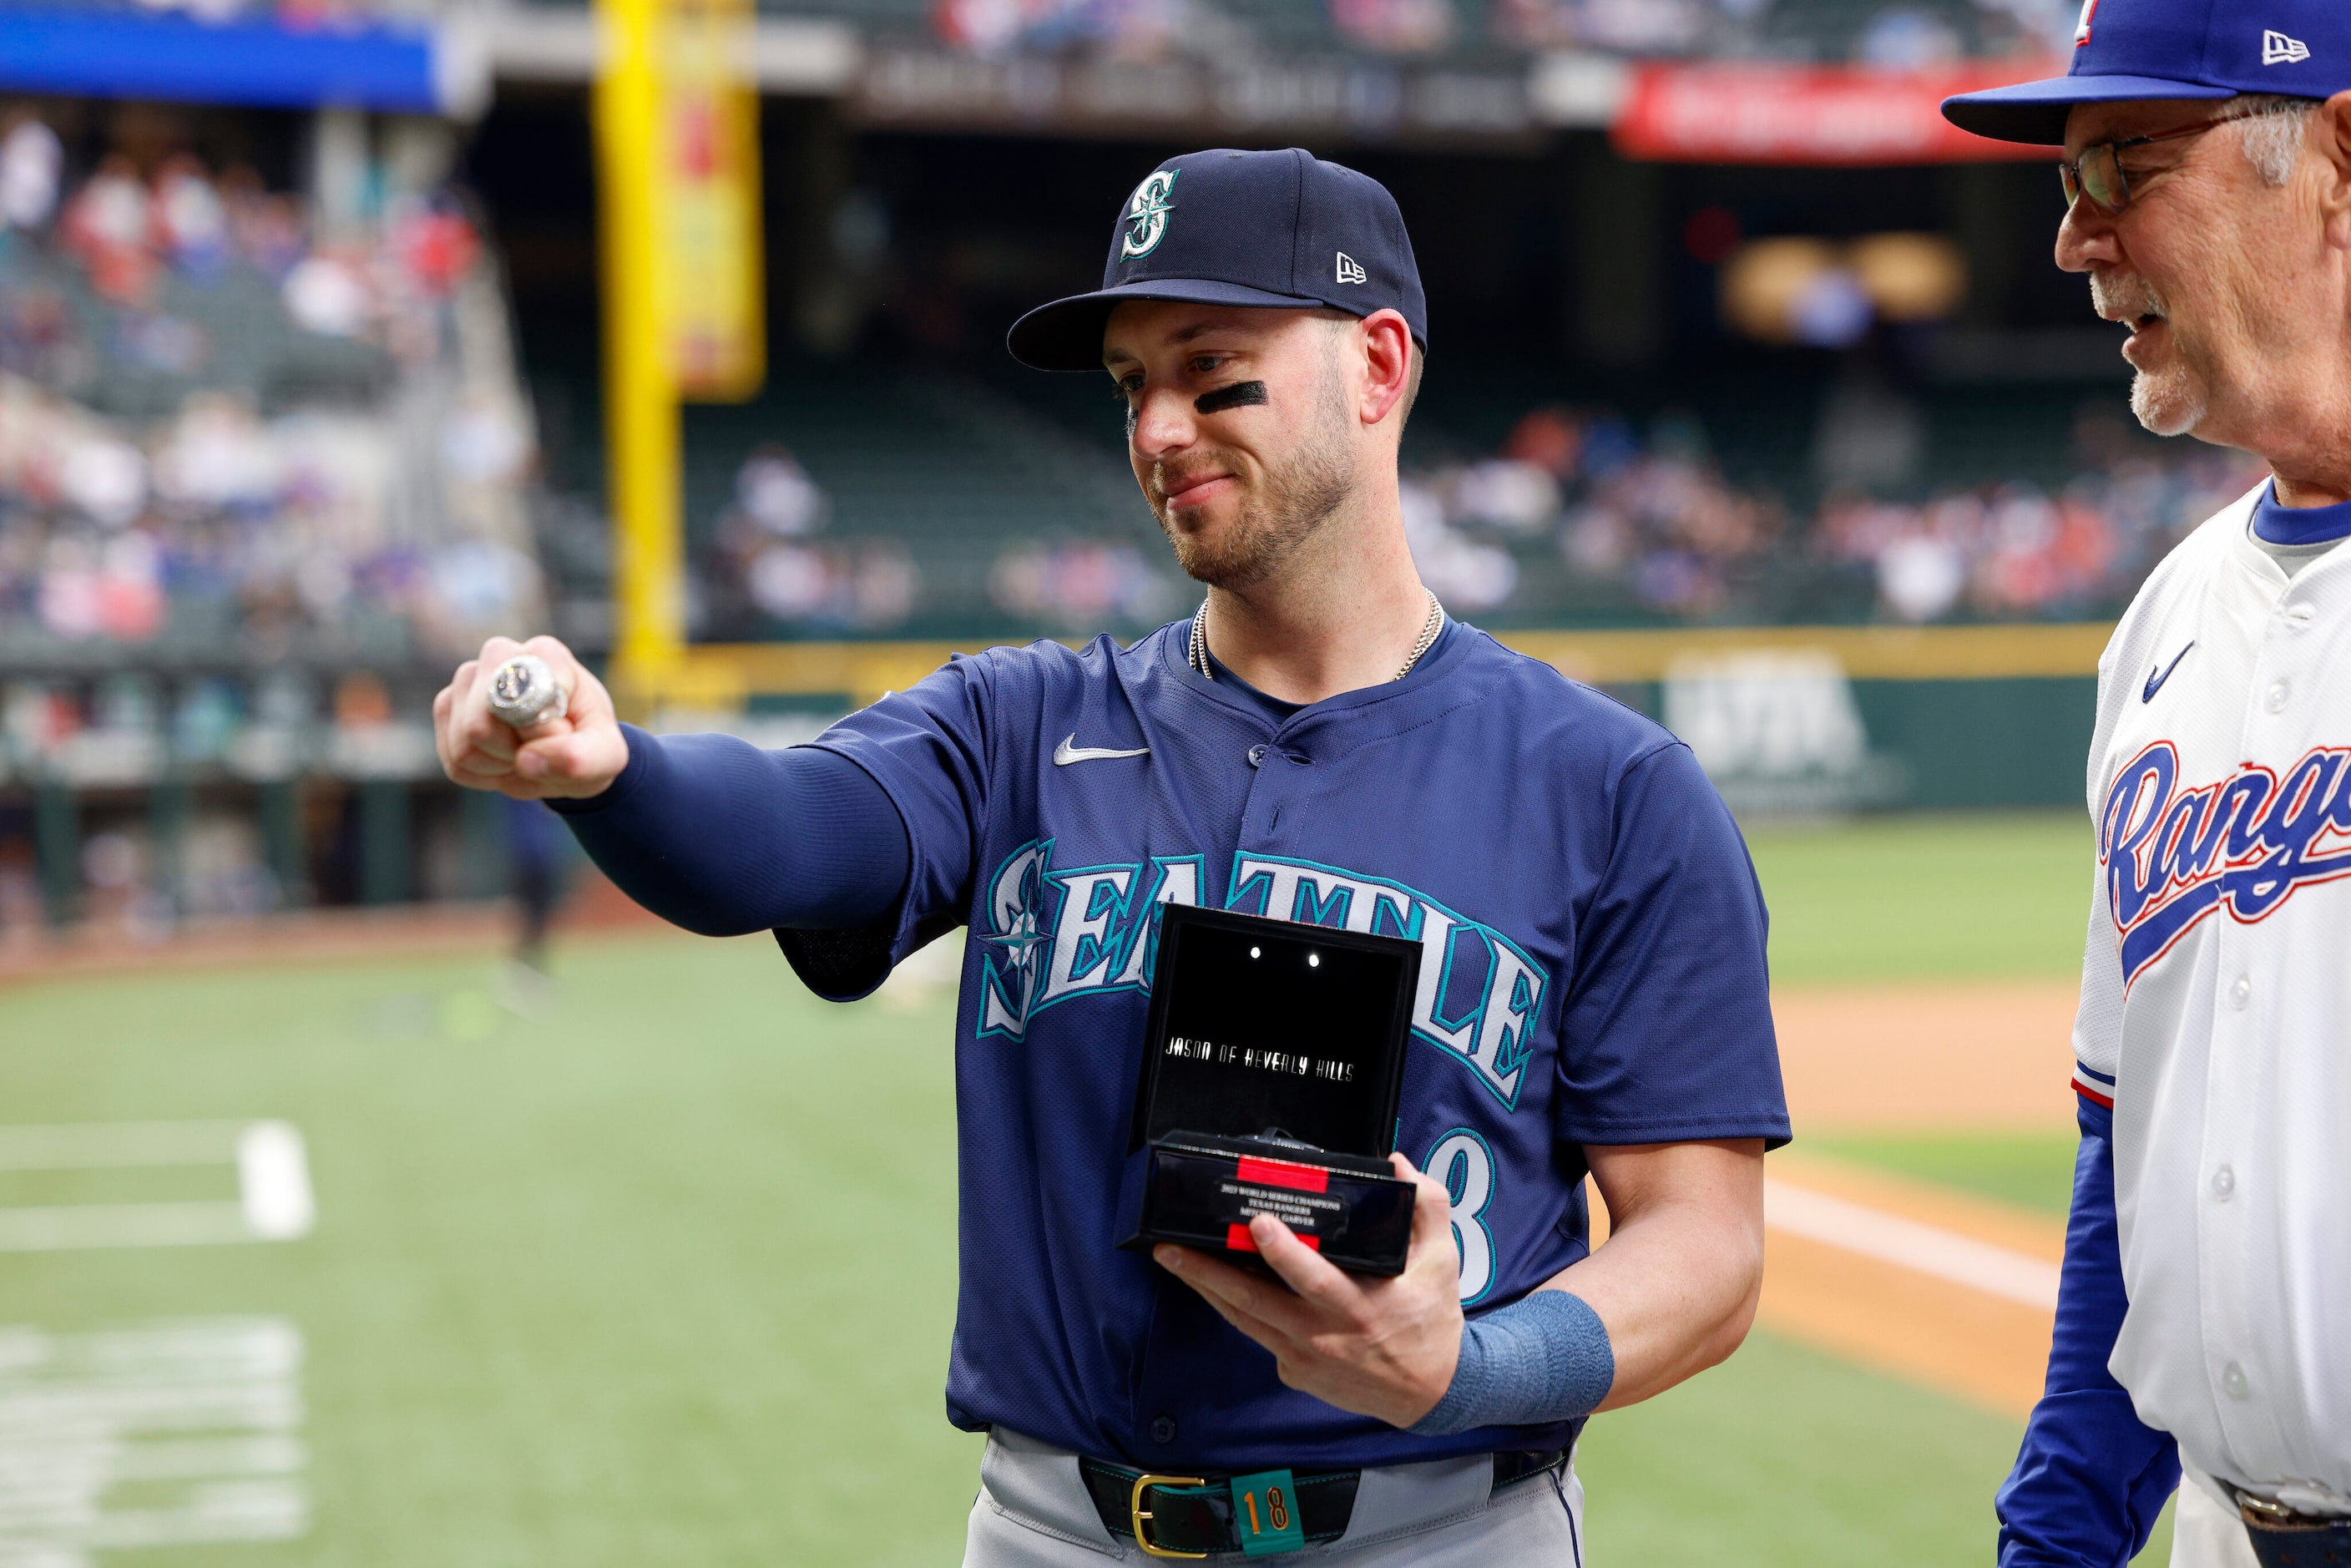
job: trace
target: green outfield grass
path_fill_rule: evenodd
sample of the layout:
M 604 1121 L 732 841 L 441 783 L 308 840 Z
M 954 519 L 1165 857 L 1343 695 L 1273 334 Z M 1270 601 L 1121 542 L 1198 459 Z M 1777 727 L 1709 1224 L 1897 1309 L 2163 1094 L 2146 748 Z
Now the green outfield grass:
M 2093 844 L 2086 821 L 2079 811 L 1969 816 L 1893 817 L 1818 827 L 1761 828 L 1750 832 L 1750 844 L 1771 916 L 1771 956 L 1775 984 L 2065 977 L 2079 973 L 2093 874 Z
M 0 992 L 0 1099 L 8 1123 L 285 1117 L 307 1137 L 320 1218 L 309 1239 L 274 1245 L 0 1256 L 0 1322 L 62 1331 L 187 1315 L 281 1314 L 302 1332 L 314 1529 L 301 1543 L 139 1551 L 120 1561 L 153 1564 L 354 1564 L 932 1563 L 950 1560 L 973 1486 L 976 1444 L 944 1422 L 941 1392 L 954 1291 L 953 1138 L 946 1011 L 830 1010 L 799 989 L 768 942 L 654 937 L 573 947 L 552 1016 L 529 1023 L 498 1009 L 486 966 L 429 961 L 112 980 Z
M 115 978 L 0 990 L 0 1123 L 285 1118 L 307 1137 L 320 1218 L 307 1240 L 233 1247 L 0 1255 L 0 1323 L 65 1333 L 170 1317 L 269 1314 L 299 1329 L 311 1526 L 302 1540 L 105 1552 L 107 1568 L 687 1563 L 952 1563 L 975 1483 L 977 1441 L 946 1427 L 940 1400 L 955 1280 L 949 1006 L 828 1008 L 805 994 L 764 938 L 724 943 L 652 936 L 580 940 L 564 948 L 553 1010 L 533 1022 L 503 1009 L 486 964 L 418 960 Z M 1595 1560 L 1603 1564 L 1921 1565 L 1988 1561 L 1991 1490 L 2013 1454 L 2017 1424 L 1761 1333 L 1729 1364 L 1646 1406 L 1600 1418 L 1585 1445 Z M 1757 835 L 1782 941 L 1809 944 L 1823 974 L 1840 909 L 1872 926 L 1888 905 L 1865 884 L 1931 846 L 1941 863 L 2026 865 L 2065 849 L 2065 829 L 2025 823 L 2022 850 L 1952 823 L 1858 830 L 1877 861 L 1833 833 Z M 204 1171 L 10 1176 L 0 1205 L 220 1197 L 229 1177 Z M 1984 1145 L 1971 1155 L 1890 1144 L 1844 1152 L 1962 1186 L 2025 1155 Z M 1887 967 L 1925 961 L 1878 931 Z
M 2068 1211 L 2077 1142 L 2072 1134 L 1838 1135 L 1807 1136 L 1805 1146 L 2062 1218 Z

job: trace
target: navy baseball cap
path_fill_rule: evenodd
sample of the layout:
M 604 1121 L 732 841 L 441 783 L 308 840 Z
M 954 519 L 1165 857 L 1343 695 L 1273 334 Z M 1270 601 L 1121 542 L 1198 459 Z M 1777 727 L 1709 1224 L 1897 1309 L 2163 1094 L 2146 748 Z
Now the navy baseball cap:
M 2158 99 L 2222 99 L 2242 94 L 2274 94 L 2321 99 L 2351 86 L 2351 5 L 2344 0 L 2085 0 L 2077 25 L 2070 69 L 2065 76 L 1952 97 L 1942 103 L 1944 117 L 1963 130 L 1995 140 L 2052 145 L 2063 143 L 2068 112 L 2076 104 Z
M 1387 189 L 1361 173 L 1295 148 L 1277 152 L 1204 151 L 1166 160 L 1134 190 L 1113 230 L 1100 290 L 1041 305 L 1016 321 L 1007 339 L 1014 358 L 1043 370 L 1101 371 L 1103 327 L 1111 311 L 1123 299 L 1150 299 L 1293 309 L 1333 308 L 1363 318 L 1385 308 L 1397 310 L 1426 350 L 1426 300 L 1400 211 Z

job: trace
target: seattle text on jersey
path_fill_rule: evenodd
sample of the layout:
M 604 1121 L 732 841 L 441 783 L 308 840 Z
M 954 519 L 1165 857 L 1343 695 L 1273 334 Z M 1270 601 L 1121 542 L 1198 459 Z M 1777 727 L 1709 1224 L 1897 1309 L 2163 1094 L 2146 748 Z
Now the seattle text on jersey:
M 2168 739 L 2149 745 L 2122 768 L 2110 789 L 2102 813 L 2099 849 L 2111 912 L 2120 937 L 2120 955 L 2126 988 L 2201 918 L 2223 907 L 2240 923 L 2258 922 L 2304 885 L 2351 875 L 2351 747 L 2314 747 L 2280 775 L 2256 764 L 2245 763 L 2225 779 L 2196 788 L 2179 788 L 2178 750 Z
M 1415 1033 L 1463 1061 L 1504 1106 L 1514 1108 L 1547 977 L 1520 946 L 1499 933 L 1396 883 L 1282 856 L 1236 853 L 1224 908 L 1420 941 L 1426 952 L 1413 1019 Z M 977 1034 L 1021 1038 L 1037 1011 L 1074 997 L 1147 988 L 1161 905 L 1202 902 L 1203 856 L 1155 857 L 1148 862 L 1055 870 L 1050 839 L 1024 844 L 1000 864 L 988 883 L 991 929 L 977 934 L 992 949 L 983 960 L 984 990 Z

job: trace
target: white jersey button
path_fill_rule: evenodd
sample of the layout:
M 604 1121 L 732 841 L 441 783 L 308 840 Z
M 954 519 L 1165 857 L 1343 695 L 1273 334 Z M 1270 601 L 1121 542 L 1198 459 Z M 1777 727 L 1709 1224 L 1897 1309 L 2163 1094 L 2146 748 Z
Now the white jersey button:
M 2307 602 L 2296 602 L 2284 608 L 2283 614 L 2289 624 L 2298 628 L 2309 625 L 2316 618 L 2316 609 Z
M 2231 1007 L 2234 1009 L 2241 1010 L 2249 1004 L 2252 991 L 2252 984 L 2249 976 L 2240 975 L 2230 987 L 2228 994 Z
M 2291 683 L 2283 677 L 2271 684 L 2265 694 L 2265 706 L 2270 713 L 2274 714 L 2282 712 L 2287 705 L 2291 693 Z
M 2211 1191 L 2216 1201 L 2227 1202 L 2233 1194 L 2235 1183 L 2231 1166 L 2225 1164 L 2218 1168 L 2211 1178 Z
M 2232 1399 L 2241 1400 L 2247 1398 L 2249 1391 L 2249 1384 L 2245 1373 L 2240 1364 L 2232 1361 L 2224 1367 L 2221 1377 L 2222 1387 Z

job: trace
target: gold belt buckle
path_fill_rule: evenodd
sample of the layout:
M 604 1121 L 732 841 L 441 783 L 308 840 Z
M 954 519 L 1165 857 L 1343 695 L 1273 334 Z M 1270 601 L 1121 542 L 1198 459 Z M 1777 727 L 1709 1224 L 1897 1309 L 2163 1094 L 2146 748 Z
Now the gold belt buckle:
M 1130 1499 L 1131 1523 L 1137 1543 L 1145 1553 L 1153 1557 L 1177 1559 L 1204 1559 L 1210 1553 L 1166 1549 L 1153 1543 L 1145 1524 L 1154 1515 L 1143 1507 L 1145 1490 L 1155 1486 L 1202 1486 L 1207 1484 L 1204 1478 L 1144 1473 L 1134 1481 Z

